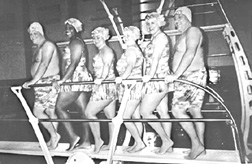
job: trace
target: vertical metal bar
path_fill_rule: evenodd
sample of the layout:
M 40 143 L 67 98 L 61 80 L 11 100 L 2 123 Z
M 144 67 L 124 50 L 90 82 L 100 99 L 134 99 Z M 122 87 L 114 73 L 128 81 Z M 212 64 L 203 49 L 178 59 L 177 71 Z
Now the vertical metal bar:
M 36 136 L 37 137 L 42 150 L 47 164 L 54 164 L 54 163 L 51 156 L 45 141 L 41 131 L 40 130 L 38 123 L 39 123 L 38 119 L 33 115 L 24 97 L 23 96 L 21 91 L 22 87 L 11 87 L 11 89 L 17 96 L 21 102 L 28 117 Z

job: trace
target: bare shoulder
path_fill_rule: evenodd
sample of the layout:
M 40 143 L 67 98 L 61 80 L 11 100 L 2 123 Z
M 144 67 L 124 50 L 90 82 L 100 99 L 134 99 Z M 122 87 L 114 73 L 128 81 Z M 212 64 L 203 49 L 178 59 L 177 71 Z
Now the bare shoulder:
M 78 47 L 82 47 L 83 45 L 82 41 L 79 39 L 75 39 L 71 40 L 71 42 L 69 44 L 70 47 L 76 47 L 74 48 Z
M 186 33 L 188 34 L 186 35 L 194 34 L 192 35 L 199 34 L 201 35 L 202 34 L 202 30 L 198 27 L 192 26 L 190 27 L 189 27 Z
M 164 33 L 163 32 L 159 34 L 158 35 L 155 39 L 155 43 L 158 45 L 166 45 L 169 41 L 168 36 Z
M 157 40 L 167 41 L 166 40 L 168 41 L 168 36 L 163 32 L 162 32 L 157 36 Z
M 136 49 L 132 47 L 130 47 L 125 50 L 126 56 L 131 57 L 137 56 L 136 55 Z
M 56 48 L 56 44 L 51 41 L 47 40 L 46 40 L 42 47 L 43 49 L 54 48 L 52 49 Z
M 105 55 L 113 55 L 113 51 L 109 46 L 105 46 L 104 51 Z

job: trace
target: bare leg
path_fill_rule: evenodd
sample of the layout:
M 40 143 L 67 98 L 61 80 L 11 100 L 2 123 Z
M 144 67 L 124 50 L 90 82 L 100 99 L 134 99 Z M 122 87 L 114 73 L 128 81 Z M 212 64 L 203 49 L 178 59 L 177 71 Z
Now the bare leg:
M 44 111 L 47 116 L 48 114 L 48 117 L 52 119 L 56 119 L 58 118 L 55 112 L 55 108 L 51 108 L 49 109 L 45 109 Z M 60 135 L 58 134 L 56 135 L 59 137 L 55 138 L 49 138 L 51 139 L 47 142 L 47 146 L 49 147 L 53 146 L 51 147 L 55 147 L 55 144 L 52 143 L 56 143 L 58 139 L 59 140 L 60 139 Z M 53 125 L 56 131 L 57 131 L 58 127 L 58 122 L 52 122 Z M 54 141 L 51 140 L 53 139 Z
M 144 143 L 141 138 L 141 136 L 137 127 L 135 123 L 131 122 L 126 122 L 128 123 L 124 123 L 126 127 L 129 131 L 135 140 L 135 144 L 130 148 L 125 151 L 132 152 L 136 152 L 140 151 L 144 148 L 146 147 Z M 135 100 L 131 100 L 129 101 L 128 101 L 125 113 L 124 114 L 124 118 L 129 119 L 131 118 L 137 107 L 139 103 L 139 101 Z
M 166 93 L 156 93 L 154 94 L 146 94 L 142 100 L 141 107 L 140 111 L 143 117 L 149 119 L 157 119 L 157 116 L 154 115 L 153 112 L 159 104 L 161 100 L 162 100 Z M 155 152 L 158 154 L 163 154 L 167 152 L 173 145 L 174 144 L 172 140 L 168 137 L 163 128 L 160 122 L 150 122 L 149 125 L 158 133 L 161 138 L 162 142 L 162 144 L 159 151 Z
M 203 146 L 198 137 L 196 133 L 196 131 L 192 122 L 180 122 L 181 125 L 184 130 L 186 131 L 190 138 L 192 144 L 190 153 L 184 158 L 189 159 L 194 159 L 196 158 L 204 152 L 205 150 L 204 146 Z M 190 118 L 187 114 L 185 110 L 181 107 L 182 108 L 178 107 L 174 108 L 174 106 L 172 110 L 174 117 L 179 118 Z
M 53 122 L 41 122 L 42 126 L 46 128 L 45 129 L 49 132 L 51 139 L 50 137 L 50 142 L 49 149 L 56 149 L 56 148 L 58 145 L 59 139 L 60 141 L 60 136 L 57 132 L 53 124 L 51 123 Z M 38 118 L 43 119 L 47 119 L 51 118 L 44 112 L 44 109 L 38 107 L 34 107 L 33 111 L 35 116 Z
M 157 108 L 157 112 L 158 112 L 160 117 L 163 119 L 169 119 L 170 117 L 168 111 L 168 94 L 166 94 L 164 98 L 161 101 Z M 163 122 L 161 123 L 163 128 L 166 133 L 166 134 L 170 139 L 171 137 L 171 132 L 172 126 L 171 122 Z M 167 151 L 167 152 L 171 152 L 173 151 L 172 147 L 170 147 Z
M 81 143 L 77 146 L 75 147 L 78 148 L 82 148 L 86 149 L 87 148 L 91 148 L 90 137 L 90 128 L 88 123 L 86 122 L 82 122 L 81 125 L 82 125 L 83 133 L 81 140 Z M 85 119 L 87 118 L 85 114 L 85 111 L 89 100 L 90 94 L 90 92 L 82 92 L 78 98 L 75 102 L 78 106 L 81 114 L 81 118 Z
M 111 103 L 111 100 L 102 100 L 100 101 L 89 101 L 89 102 L 86 109 L 85 113 L 88 119 L 97 119 L 97 117 L 96 115 L 101 111 L 108 105 Z M 103 146 L 104 142 L 101 138 L 100 129 L 100 123 L 98 122 L 89 122 L 90 127 L 94 138 L 95 144 L 94 152 L 97 153 L 100 151 L 102 146 Z
M 56 119 L 58 118 L 55 111 L 55 105 L 57 97 L 56 95 L 55 97 L 51 97 L 50 102 L 54 102 L 53 104 L 49 103 L 48 104 L 48 108 L 46 109 L 44 109 L 44 113 L 50 118 L 52 119 Z M 58 142 L 60 138 L 60 136 L 61 135 L 57 134 L 58 137 L 54 137 L 54 138 L 51 137 L 49 141 L 46 143 L 48 147 L 52 147 L 53 148 L 57 147 Z M 53 125 L 56 131 L 57 131 L 58 127 L 58 122 L 51 122 Z
M 141 122 L 136 122 L 134 123 L 138 130 L 140 137 L 142 137 L 143 133 L 143 123 Z M 133 119 L 141 119 L 140 110 L 140 105 L 138 105 L 135 111 L 132 116 Z
M 203 146 L 204 144 L 204 137 L 205 127 L 205 123 L 203 122 L 196 122 L 194 123 L 195 125 L 196 131 L 199 138 L 202 144 Z M 190 112 L 193 118 L 203 118 L 203 116 L 200 109 L 189 109 Z
M 141 122 L 135 122 L 134 124 L 138 131 L 140 137 L 142 140 L 143 130 L 143 123 Z M 141 119 L 140 110 L 140 104 L 137 105 L 139 106 L 137 106 L 135 111 L 134 112 L 132 116 L 133 119 Z M 132 144 L 132 146 L 125 149 L 124 151 L 128 151 L 129 153 L 136 145 L 136 141 L 133 146 Z
M 66 110 L 66 107 L 72 103 L 79 97 L 80 93 L 81 92 L 60 92 L 58 96 L 58 98 L 56 104 L 56 111 L 59 118 L 64 119 L 68 119 L 70 118 L 69 114 Z M 69 151 L 73 150 L 76 144 L 77 144 L 80 139 L 80 137 L 76 135 L 73 128 L 71 124 L 71 122 L 62 122 L 63 127 L 64 126 L 67 133 L 69 137 L 70 141 L 70 145 L 67 151 Z
M 204 137 L 205 127 L 205 123 L 203 122 L 194 122 L 194 123 L 196 130 L 197 135 L 202 145 L 204 145 Z M 199 107 L 195 108 L 193 108 L 189 109 L 190 112 L 193 118 L 203 118 L 203 116 L 201 112 L 201 108 Z M 201 154 L 204 155 L 206 154 L 206 151 L 205 151 Z M 189 151 L 188 155 L 190 153 Z
M 116 102 L 114 99 L 109 105 L 104 108 L 104 112 L 107 118 L 111 119 L 115 117 Z M 108 124 L 109 130 L 109 140 L 108 145 L 104 145 L 102 148 L 102 150 L 109 150 L 111 144 L 114 128 L 114 124 L 113 126 L 112 122 L 109 122 L 109 126 Z

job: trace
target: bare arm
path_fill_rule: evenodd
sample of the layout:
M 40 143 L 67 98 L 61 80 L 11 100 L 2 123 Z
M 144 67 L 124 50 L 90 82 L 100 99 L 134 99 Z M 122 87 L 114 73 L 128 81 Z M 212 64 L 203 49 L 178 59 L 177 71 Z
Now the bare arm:
M 110 68 L 112 64 L 114 56 L 113 51 L 109 48 L 105 48 L 102 56 L 102 60 L 104 65 L 103 66 L 102 70 L 101 77 L 97 77 L 97 79 L 101 79 L 104 80 L 108 77 Z
M 159 35 L 156 39 L 154 43 L 155 44 L 154 49 L 154 51 L 152 57 L 152 64 L 150 70 L 147 74 L 148 75 L 152 78 L 153 78 L 156 73 L 159 61 L 165 48 L 168 43 L 168 40 L 166 36 L 164 35 Z
M 39 80 L 42 78 L 45 73 L 52 58 L 53 54 L 55 50 L 55 48 L 53 44 L 49 42 L 46 42 L 43 46 L 42 48 L 41 46 L 41 52 L 42 50 L 41 58 L 38 68 L 36 71 L 36 72 L 33 77 L 33 79 L 29 82 L 33 84 L 34 84 Z
M 126 59 L 128 64 L 125 70 L 125 71 L 121 76 L 122 79 L 127 79 L 130 75 L 134 66 L 136 62 L 136 51 L 133 49 L 127 49 L 125 53 L 126 57 L 127 55 L 127 59 Z
M 79 63 L 82 56 L 82 44 L 77 40 L 73 40 L 70 44 L 69 46 L 71 55 L 71 63 L 65 71 L 65 72 L 61 80 L 63 82 L 64 82 L 72 76 L 75 70 Z
M 191 64 L 196 54 L 198 46 L 200 46 L 202 35 L 199 29 L 195 27 L 192 27 L 187 31 L 186 36 L 186 50 L 177 68 L 174 73 L 174 75 L 178 77 L 182 75 L 188 68 Z

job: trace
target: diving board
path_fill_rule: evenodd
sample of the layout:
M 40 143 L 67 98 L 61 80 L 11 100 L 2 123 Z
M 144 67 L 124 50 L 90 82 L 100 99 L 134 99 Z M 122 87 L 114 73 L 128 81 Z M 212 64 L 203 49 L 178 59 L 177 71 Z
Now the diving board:
M 207 154 L 199 156 L 196 160 L 188 160 L 184 159 L 185 154 L 183 152 L 190 149 L 182 148 L 174 148 L 174 151 L 171 153 L 167 153 L 163 155 L 158 155 L 152 152 L 153 148 L 147 147 L 141 151 L 136 153 L 128 153 L 121 151 L 126 147 L 122 146 L 117 146 L 115 152 L 113 156 L 113 161 L 124 161 L 135 162 L 154 163 L 179 164 L 177 163 L 196 164 L 236 164 L 241 163 L 238 151 L 230 150 L 224 150 L 208 149 L 206 150 Z M 43 153 L 39 146 L 39 142 L 29 142 L 7 141 L 0 141 L 0 153 L 17 154 L 22 155 L 26 155 L 43 156 Z M 70 152 L 64 151 L 69 147 L 69 143 L 59 143 L 57 149 L 50 151 L 51 156 L 68 157 L 75 152 L 80 151 L 88 154 L 91 158 L 96 159 L 102 159 L 106 160 L 108 156 L 108 151 L 101 151 L 98 153 L 93 153 L 92 149 L 83 149 L 75 150 Z

